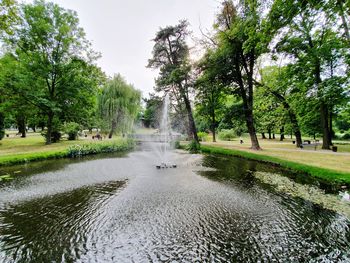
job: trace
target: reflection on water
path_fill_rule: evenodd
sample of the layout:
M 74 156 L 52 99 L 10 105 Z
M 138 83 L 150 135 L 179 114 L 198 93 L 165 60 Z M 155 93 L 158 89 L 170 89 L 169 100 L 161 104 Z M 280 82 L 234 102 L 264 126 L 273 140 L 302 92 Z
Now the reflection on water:
M 57 194 L 49 198 L 43 198 L 31 200 L 27 202 L 13 205 L 9 205 L 1 209 L 0 213 L 1 223 L 0 228 L 1 242 L 3 253 L 3 258 L 7 261 L 19 259 L 17 260 L 21 262 L 46 262 L 50 259 L 62 259 L 63 262 L 72 261 L 78 258 L 80 254 L 84 253 L 86 248 L 84 246 L 88 238 L 89 229 L 96 224 L 104 209 L 108 208 L 108 200 L 118 193 L 118 190 L 125 186 L 125 182 L 106 182 L 106 183 L 80 188 L 70 192 L 66 193 Z
M 350 223 L 347 218 L 304 199 L 283 194 L 254 176 L 255 171 L 273 173 L 280 173 L 276 169 L 257 163 L 235 158 L 193 155 L 177 152 L 171 154 L 172 162 L 178 164 L 178 168 L 160 170 L 154 169 L 160 158 L 147 146 L 125 157 L 83 161 L 72 163 L 65 161 L 60 169 L 52 171 L 47 169 L 31 176 L 20 175 L 13 183 L 0 187 L 0 261 L 9 262 L 269 262 L 328 262 L 346 262 L 350 260 Z M 203 170 L 201 165 L 213 168 Z

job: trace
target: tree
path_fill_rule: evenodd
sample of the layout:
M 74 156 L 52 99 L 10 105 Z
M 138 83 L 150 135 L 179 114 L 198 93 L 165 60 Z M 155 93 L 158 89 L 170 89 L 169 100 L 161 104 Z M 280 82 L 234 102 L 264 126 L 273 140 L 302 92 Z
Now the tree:
M 46 143 L 50 145 L 52 137 L 52 132 L 55 130 L 54 123 L 55 118 L 59 123 L 59 116 L 73 108 L 78 108 L 82 109 L 91 106 L 89 102 L 91 95 L 95 93 L 96 86 L 90 85 L 81 85 L 81 80 L 94 77 L 87 74 L 94 66 L 90 64 L 95 58 L 93 53 L 90 49 L 82 28 L 79 27 L 76 13 L 72 11 L 64 9 L 55 4 L 42 1 L 35 1 L 34 4 L 23 5 L 21 24 L 18 29 L 10 40 L 16 49 L 16 57 L 21 67 L 21 77 L 15 91 L 32 104 L 39 108 L 42 113 L 46 115 L 47 121 L 47 126 Z
M 260 73 L 261 77 L 261 81 L 262 85 L 260 86 L 261 92 L 274 97 L 283 107 L 289 117 L 289 120 L 296 138 L 296 146 L 301 148 L 302 144 L 302 139 L 300 127 L 297 115 L 297 110 L 302 102 L 300 96 L 296 95 L 298 94 L 300 95 L 298 84 L 294 82 L 293 74 L 288 67 L 269 66 L 262 69 Z
M 200 62 L 198 66 L 199 70 L 201 73 L 200 77 L 197 79 L 195 87 L 196 87 L 196 108 L 200 114 L 209 120 L 210 126 L 210 130 L 212 133 L 212 138 L 213 142 L 216 142 L 216 129 L 218 125 L 218 116 L 222 110 L 224 106 L 224 91 L 225 87 L 218 79 L 213 62 L 216 63 L 210 56 L 215 55 L 212 51 L 208 50 L 207 52 Z
M 184 20 L 175 26 L 170 26 L 160 29 L 153 40 L 155 44 L 153 48 L 153 57 L 149 60 L 148 67 L 153 68 L 160 69 L 159 76 L 156 81 L 157 91 L 162 91 L 165 93 L 171 93 L 171 97 L 176 98 L 178 105 L 184 104 L 187 112 L 189 127 L 189 132 L 191 136 L 197 143 L 199 142 L 197 134 L 196 127 L 193 116 L 190 99 L 190 92 L 193 87 L 194 83 L 191 73 L 191 66 L 189 60 L 189 49 L 186 43 L 186 38 L 189 34 L 188 28 L 188 22 Z
M 255 83 L 254 76 L 256 72 L 257 62 L 258 58 L 267 50 L 267 45 L 269 41 L 269 37 L 265 34 L 263 24 L 262 11 L 258 1 L 253 0 L 241 1 L 236 7 L 231 0 L 223 1 L 222 10 L 218 16 L 216 26 L 218 42 L 216 65 L 221 69 L 220 78 L 224 84 L 231 87 L 231 92 L 237 95 L 242 99 L 244 114 L 248 131 L 250 136 L 252 149 L 259 150 L 260 146 L 256 134 L 254 125 L 253 108 L 253 96 Z
M 159 123 L 160 113 L 162 106 L 162 99 L 158 96 L 154 94 L 149 94 L 151 98 L 147 99 L 143 99 L 146 104 L 146 105 L 144 113 L 144 123 L 147 128 L 157 128 L 159 127 Z
M 346 77 L 341 73 L 344 66 L 344 50 L 343 42 L 339 39 L 335 30 L 337 26 L 336 22 L 329 17 L 325 11 L 325 1 L 282 1 L 276 0 L 273 7 L 275 16 L 272 20 L 275 26 L 279 31 L 276 51 L 282 54 L 288 54 L 291 61 L 290 65 L 293 69 L 300 86 L 304 88 L 304 97 L 312 97 L 318 100 L 323 138 L 322 149 L 329 149 L 332 144 L 332 117 L 335 106 L 343 100 Z M 285 8 L 293 6 L 291 9 Z
M 16 0 L 2 0 L 0 3 L 0 37 L 2 33 L 8 34 L 12 34 L 14 25 L 18 23 L 19 21 L 19 17 L 18 12 L 19 10 L 18 5 Z
M 102 89 L 101 93 L 98 98 L 98 102 L 100 115 L 107 125 L 110 130 L 109 135 L 109 139 L 118 131 L 125 133 L 131 129 L 137 114 L 139 112 L 141 96 L 140 92 L 131 85 L 126 83 L 120 74 L 116 74 L 113 79 L 109 80 L 106 84 Z

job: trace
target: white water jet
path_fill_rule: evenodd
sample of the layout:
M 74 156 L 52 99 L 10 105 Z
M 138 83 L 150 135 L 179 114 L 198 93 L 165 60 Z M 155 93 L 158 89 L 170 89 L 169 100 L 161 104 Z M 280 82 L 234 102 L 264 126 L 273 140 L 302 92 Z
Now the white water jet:
M 160 122 L 159 135 L 161 143 L 160 152 L 160 159 L 161 163 L 156 167 L 159 168 L 174 168 L 177 166 L 175 165 L 170 163 L 169 153 L 171 146 L 172 135 L 171 128 L 171 124 L 169 116 L 170 99 L 168 94 L 167 93 L 164 99 L 161 118 Z

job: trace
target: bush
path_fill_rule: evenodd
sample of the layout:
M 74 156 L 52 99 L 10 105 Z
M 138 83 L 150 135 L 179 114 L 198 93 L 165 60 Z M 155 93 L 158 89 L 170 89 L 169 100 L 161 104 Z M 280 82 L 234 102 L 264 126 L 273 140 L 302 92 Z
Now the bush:
M 81 145 L 74 145 L 69 147 L 68 150 L 68 156 L 71 157 L 77 157 L 94 154 L 101 153 L 110 153 L 114 152 L 125 151 L 131 149 L 134 145 L 134 141 L 132 140 L 125 140 L 121 141 L 106 142 L 100 143 L 93 143 Z
M 347 140 L 349 140 L 350 138 L 350 132 L 349 131 L 345 133 L 344 133 L 342 137 L 342 139 Z
M 64 131 L 68 136 L 68 140 L 76 140 L 78 135 L 78 133 L 80 129 L 80 125 L 77 123 L 73 122 L 69 122 L 64 125 Z
M 58 142 L 61 139 L 62 135 L 58 130 L 55 130 L 51 132 L 51 142 L 54 143 Z M 45 138 L 47 142 L 47 130 L 41 133 L 41 135 L 45 137 Z
M 224 129 L 222 130 L 218 133 L 218 136 L 221 141 L 222 140 L 226 141 L 230 141 L 237 137 L 236 131 L 235 131 L 232 129 Z
M 199 141 L 205 141 L 207 136 L 209 135 L 205 132 L 198 132 L 197 135 L 199 139 Z
M 174 142 L 174 148 L 177 149 L 181 149 L 180 140 L 179 142 L 178 140 Z
M 194 140 L 193 140 L 187 145 L 186 149 L 191 153 L 198 153 L 200 150 L 200 144 L 198 143 Z

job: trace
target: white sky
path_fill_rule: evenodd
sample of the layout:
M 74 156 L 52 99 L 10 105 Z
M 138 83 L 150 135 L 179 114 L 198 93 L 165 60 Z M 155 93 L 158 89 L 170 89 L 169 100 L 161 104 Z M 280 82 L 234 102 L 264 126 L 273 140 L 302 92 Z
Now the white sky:
M 187 19 L 190 23 L 194 36 L 200 37 L 200 33 L 199 26 L 203 30 L 212 28 L 214 18 L 220 4 L 220 0 L 54 0 L 52 1 L 67 9 L 75 10 L 78 14 L 80 20 L 80 24 L 84 29 L 87 35 L 87 39 L 92 42 L 94 50 L 101 53 L 102 57 L 98 60 L 98 65 L 110 76 L 116 73 L 121 73 L 126 79 L 130 83 L 134 84 L 135 88 L 141 90 L 144 96 L 153 91 L 154 82 L 157 72 L 146 67 L 148 60 L 151 56 L 153 44 L 152 39 L 160 27 L 177 24 L 180 19 Z M 30 0 L 24 2 L 31 2 Z

